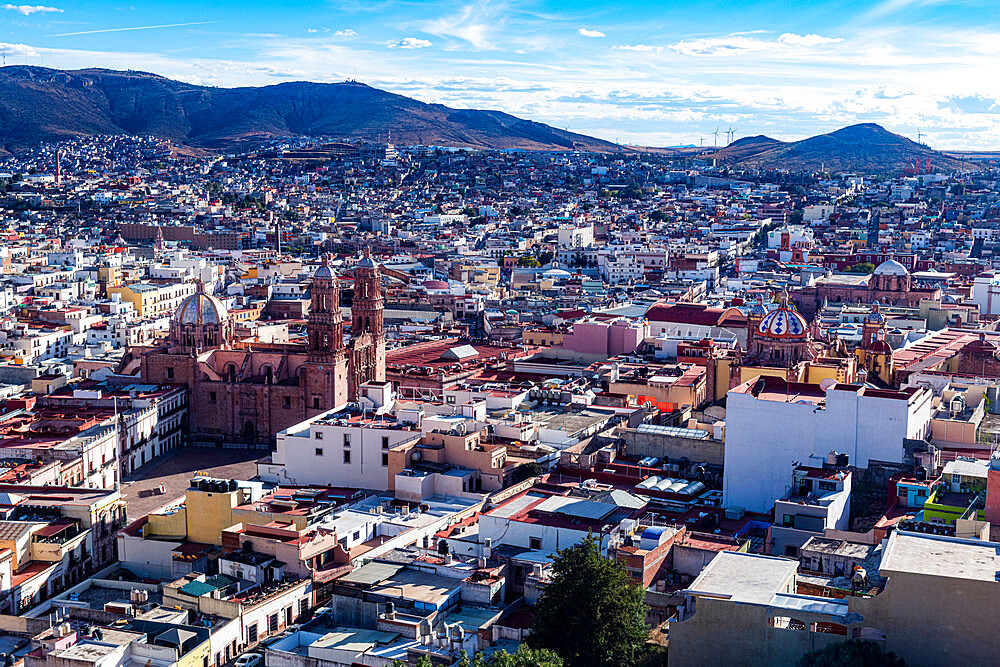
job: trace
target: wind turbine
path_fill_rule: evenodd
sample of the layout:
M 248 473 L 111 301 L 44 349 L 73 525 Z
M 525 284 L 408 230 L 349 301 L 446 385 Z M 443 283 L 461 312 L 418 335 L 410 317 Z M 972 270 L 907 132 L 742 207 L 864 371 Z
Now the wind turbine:
M 726 145 L 730 144 L 732 140 L 731 138 L 733 133 L 733 129 L 731 124 L 726 132 L 727 139 L 726 140 Z
M 719 127 L 717 126 L 716 130 L 712 133 L 714 137 L 714 145 L 717 149 L 718 145 Z
M 730 128 L 730 144 L 735 140 L 735 136 L 737 131 L 737 129 Z
M 922 134 L 919 128 L 917 128 L 918 142 L 916 143 L 921 144 L 922 144 Z

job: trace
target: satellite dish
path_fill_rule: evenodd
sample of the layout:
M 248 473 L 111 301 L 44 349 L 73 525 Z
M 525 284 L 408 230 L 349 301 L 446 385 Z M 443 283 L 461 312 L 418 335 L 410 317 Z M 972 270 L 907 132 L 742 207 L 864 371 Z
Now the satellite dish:
M 825 378 L 819 382 L 819 386 L 824 392 L 837 384 L 836 380 L 832 378 Z

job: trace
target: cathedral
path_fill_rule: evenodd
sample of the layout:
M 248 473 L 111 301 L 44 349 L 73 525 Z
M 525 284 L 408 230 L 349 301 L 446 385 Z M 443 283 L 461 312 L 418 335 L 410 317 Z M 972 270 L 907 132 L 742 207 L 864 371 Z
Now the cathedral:
M 780 377 L 789 382 L 805 382 L 817 384 L 825 380 L 830 380 L 841 383 L 851 383 L 856 381 L 856 360 L 837 346 L 828 347 L 816 342 L 807 319 L 795 309 L 786 291 L 781 294 L 776 308 L 770 309 L 760 299 L 749 309 L 747 317 L 747 350 L 730 375 L 731 386 L 736 386 L 761 375 Z
M 345 344 L 340 299 L 340 284 L 325 255 L 312 279 L 306 343 L 267 343 L 237 339 L 235 324 L 223 302 L 204 291 L 203 284 L 181 304 L 172 319 L 168 337 L 160 346 L 131 348 L 123 359 L 118 373 L 137 375 L 145 382 L 185 384 L 189 389 L 189 415 L 193 440 L 203 442 L 232 442 L 263 446 L 272 442 L 277 432 L 316 415 L 357 399 L 360 387 L 368 382 L 385 382 L 385 335 L 383 321 L 383 300 L 380 269 L 368 253 L 354 268 L 354 297 L 351 313 L 351 339 Z

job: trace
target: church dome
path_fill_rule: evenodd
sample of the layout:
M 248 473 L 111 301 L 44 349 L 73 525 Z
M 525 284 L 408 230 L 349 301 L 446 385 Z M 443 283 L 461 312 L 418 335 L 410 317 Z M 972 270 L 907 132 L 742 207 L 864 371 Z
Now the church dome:
M 181 324 L 221 324 L 228 320 L 229 316 L 228 310 L 220 300 L 213 296 L 207 294 L 199 287 L 199 291 L 183 300 L 174 317 L 174 321 Z
M 764 305 L 761 297 L 759 295 L 754 304 L 749 308 L 748 313 L 749 317 L 761 317 L 765 316 L 768 312 L 767 308 Z
M 327 264 L 322 264 L 316 271 L 313 275 L 314 278 L 329 279 L 333 279 L 334 277 L 333 271 L 331 269 Z
M 313 278 L 326 279 L 335 279 L 336 277 L 329 265 L 329 259 L 328 255 L 324 253 L 320 258 L 321 264 L 320 266 L 313 275 Z
M 884 339 L 876 339 L 869 344 L 868 351 L 877 354 L 892 354 L 892 348 Z
M 885 316 L 880 312 L 880 308 L 878 302 L 872 305 L 872 310 L 865 317 L 865 323 L 870 324 L 885 324 Z
M 909 272 L 903 264 L 893 259 L 887 259 L 874 270 L 873 275 L 889 275 L 904 276 L 909 275 Z
M 787 306 L 782 306 L 766 315 L 759 324 L 757 334 L 774 339 L 794 339 L 806 337 L 808 325 L 804 317 L 793 309 Z

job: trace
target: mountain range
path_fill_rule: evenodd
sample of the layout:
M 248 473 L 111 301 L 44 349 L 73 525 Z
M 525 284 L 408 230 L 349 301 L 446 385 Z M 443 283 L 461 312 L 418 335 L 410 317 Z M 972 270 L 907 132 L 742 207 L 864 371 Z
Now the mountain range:
M 931 169 L 949 171 L 962 168 L 962 160 L 891 132 L 874 123 L 863 123 L 850 126 L 828 133 L 792 142 L 785 142 L 762 135 L 744 137 L 710 154 L 721 163 L 742 167 L 815 171 L 823 169 L 830 172 L 855 171 L 866 173 L 881 173 L 898 172 L 920 161 L 922 168 L 926 168 L 926 160 L 930 161 Z
M 648 149 L 620 146 L 612 142 L 559 129 L 497 111 L 453 108 L 427 103 L 351 81 L 340 83 L 291 82 L 259 87 L 218 88 L 188 84 L 146 72 L 91 69 L 69 71 L 27 66 L 0 67 L 0 151 L 16 151 L 39 144 L 82 136 L 110 134 L 154 135 L 191 148 L 215 151 L 251 146 L 269 139 L 307 135 L 356 140 L 385 141 L 390 135 L 394 143 L 502 149 L 612 151 L 643 151 Z M 869 122 L 794 142 L 785 142 L 761 135 L 743 138 L 707 154 L 725 165 L 771 169 L 849 171 L 868 173 L 898 172 L 919 160 L 929 160 L 933 169 L 953 170 L 962 166 L 962 159 L 936 151 Z M 703 154 L 694 149 L 649 149 L 660 154 Z
M 615 144 L 499 112 L 451 108 L 438 104 L 429 104 L 354 82 L 334 83 L 292 82 L 260 87 L 221 88 L 192 85 L 145 72 L 96 69 L 68 71 L 26 66 L 0 67 L 0 148 L 14 151 L 47 142 L 98 134 L 154 135 L 188 146 L 212 150 L 235 148 L 266 139 L 299 135 L 327 135 L 340 139 L 386 140 L 390 132 L 395 143 L 509 149 L 610 151 L 619 149 Z

